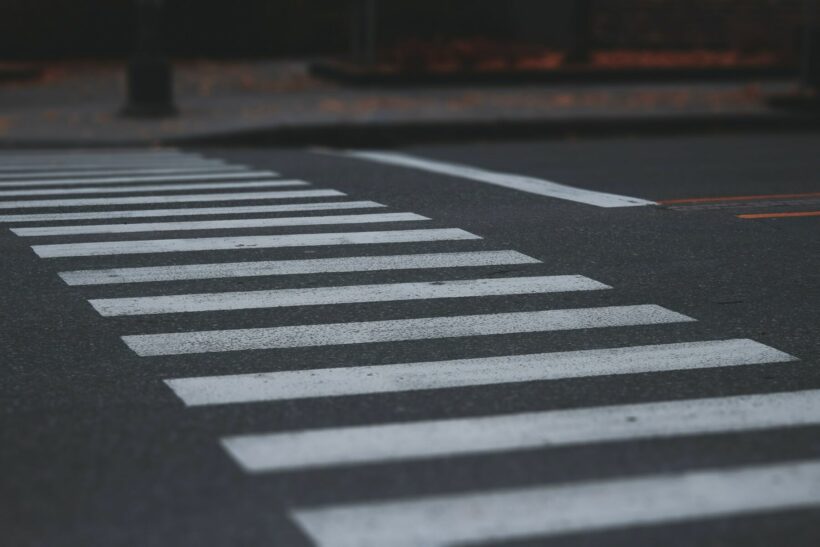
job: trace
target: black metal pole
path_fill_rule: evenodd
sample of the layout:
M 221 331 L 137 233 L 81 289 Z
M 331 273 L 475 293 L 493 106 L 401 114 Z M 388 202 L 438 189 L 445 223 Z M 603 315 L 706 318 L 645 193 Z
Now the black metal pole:
M 565 62 L 569 64 L 584 64 L 589 62 L 591 57 L 590 31 L 591 13 L 591 0 L 573 0 L 570 29 L 570 43 L 565 58 Z
M 135 53 L 128 63 L 127 72 L 127 102 L 122 111 L 123 115 L 137 117 L 164 117 L 176 114 L 173 98 L 172 68 L 162 49 L 161 32 L 163 0 L 135 0 L 137 15 L 137 44 Z
M 817 93 L 820 88 L 820 8 L 818 8 L 819 0 L 805 0 L 805 12 L 804 16 L 805 22 L 803 39 L 803 43 L 801 75 L 801 82 L 805 90 Z

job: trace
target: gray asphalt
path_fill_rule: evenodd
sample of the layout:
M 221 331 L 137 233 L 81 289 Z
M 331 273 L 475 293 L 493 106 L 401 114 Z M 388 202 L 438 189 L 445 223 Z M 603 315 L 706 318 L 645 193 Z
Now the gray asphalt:
M 310 545 L 286 514 L 288 508 L 645 475 L 657 473 L 820 458 L 820 427 L 811 427 L 509 452 L 499 454 L 258 475 L 245 474 L 221 449 L 217 439 L 226 435 L 760 393 L 820 388 L 820 217 L 744 221 L 734 209 L 679 210 L 664 206 L 606 209 L 518 192 L 462 179 L 302 150 L 236 148 L 194 150 L 349 193 L 351 199 L 372 200 L 434 219 L 424 227 L 457 227 L 484 237 L 477 241 L 403 245 L 399 253 L 511 249 L 542 260 L 543 264 L 465 269 L 348 273 L 68 288 L 55 273 L 63 270 L 187 263 L 394 254 L 396 246 L 301 248 L 79 258 L 39 259 L 29 245 L 52 240 L 16 237 L 4 225 L 0 231 L 0 373 L 3 404 L 0 533 L 6 546 L 159 546 Z M 717 339 L 750 338 L 801 358 L 789 366 L 765 365 L 286 402 L 187 409 L 161 381 L 172 377 L 422 361 Z M 407 153 L 654 200 L 742 195 L 820 192 L 820 136 L 807 133 L 480 143 L 409 147 Z M 693 323 L 409 342 L 139 358 L 120 341 L 121 335 L 587 307 L 654 303 L 698 319 Z M 510 276 L 581 274 L 615 287 L 612 291 L 401 302 L 103 319 L 88 305 L 88 298 Z M 513 542 L 509 545 L 582 546 L 719 545 L 735 546 L 820 545 L 820 511 L 805 509 Z M 334 228 L 311 226 L 230 231 L 236 235 L 328 232 Z M 149 239 L 149 234 L 74 236 L 65 241 Z M 746 208 L 741 212 L 819 210 L 820 206 L 799 205 Z M 162 238 L 218 236 L 224 231 L 166 232 Z M 346 226 L 344 231 L 389 230 L 391 225 Z

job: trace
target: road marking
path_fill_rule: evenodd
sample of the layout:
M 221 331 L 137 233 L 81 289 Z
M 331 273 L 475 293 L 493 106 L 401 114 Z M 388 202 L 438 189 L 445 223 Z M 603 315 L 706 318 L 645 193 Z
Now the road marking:
M 123 336 L 125 343 L 140 356 L 152 356 L 267 349 L 341 345 L 512 334 L 624 326 L 648 325 L 695 321 L 688 317 L 655 305 L 638 305 L 476 315 L 310 325 Z
M 358 232 L 224 237 L 100 242 L 36 245 L 31 247 L 41 258 L 157 253 L 274 248 L 286 247 L 397 243 L 480 239 L 480 237 L 459 229 L 425 229 L 413 230 Z
M 12 232 L 21 237 L 42 236 L 58 236 L 88 234 L 152 232 L 173 231 L 242 229 L 272 227 L 319 225 L 352 224 L 422 221 L 431 220 L 427 217 L 411 213 L 385 213 L 379 214 L 336 215 L 268 218 L 255 218 L 182 222 L 89 225 L 17 228 L 11 228 Z
M 136 170 L 151 168 L 184 168 L 214 166 L 228 166 L 229 164 L 221 160 L 187 159 L 166 159 L 127 161 L 115 162 L 90 159 L 83 162 L 57 163 L 35 160 L 37 163 L 21 163 L 13 164 L 0 162 L 0 171 L 9 173 L 14 172 L 27 172 L 34 173 L 39 172 L 46 176 L 53 172 L 83 170 L 95 170 L 103 172 L 109 169 Z
M 244 470 L 251 473 L 274 472 L 451 457 L 588 444 L 749 431 L 820 424 L 820 390 L 672 401 L 437 420 L 332 428 L 268 434 L 241 435 L 223 438 L 222 445 Z
M 90 181 L 96 181 L 98 177 L 116 174 L 139 176 L 144 175 L 178 175 L 200 173 L 232 173 L 248 171 L 249 167 L 238 165 L 227 165 L 223 163 L 205 164 L 203 165 L 197 164 L 191 167 L 131 168 L 125 168 L 117 167 L 105 169 L 88 170 L 56 171 L 42 172 L 0 173 L 0 180 L 20 180 L 27 184 L 29 179 L 36 179 L 53 181 L 53 185 L 72 177 L 93 177 Z
M 337 506 L 297 509 L 291 515 L 318 547 L 451 547 L 458 545 L 596 531 L 773 511 L 792 510 L 820 505 L 820 462 L 802 461 L 767 465 L 661 474 L 642 477 L 533 487 Z
M 793 212 L 771 213 L 747 214 L 736 215 L 738 218 L 745 219 L 763 219 L 784 218 L 813 217 L 820 216 L 820 211 L 803 211 L 799 212 Z
M 277 177 L 280 175 L 272 171 L 251 171 L 220 173 L 214 173 L 209 171 L 205 173 L 182 174 L 144 175 L 133 175 L 109 177 L 79 178 L 42 180 L 1 181 L 0 187 L 22 186 L 26 187 L 49 186 L 76 186 L 88 184 L 110 184 L 167 181 L 184 181 L 191 180 L 195 181 L 218 180 L 226 181 Z
M 714 203 L 719 202 L 742 201 L 764 200 L 773 199 L 794 199 L 801 198 L 820 197 L 820 192 L 813 192 L 809 193 L 774 194 L 758 195 L 729 196 L 719 197 L 693 198 L 679 199 L 659 200 L 657 203 L 662 205 L 695 203 Z
M 748 339 L 682 343 L 535 354 L 370 366 L 346 366 L 335 368 L 171 379 L 164 381 L 187 406 L 197 406 L 290 400 L 310 398 L 347 396 L 467 387 L 591 377 L 675 371 L 795 361 L 795 357 Z
M 476 252 L 370 256 L 297 260 L 220 263 L 151 267 L 124 268 L 101 270 L 81 270 L 58 273 L 68 285 L 91 285 L 244 277 L 392 270 L 425 269 L 461 267 L 477 267 L 499 265 L 535 264 L 541 261 L 514 251 L 480 251 Z
M 478 279 L 432 282 L 398 283 L 248 291 L 102 299 L 91 299 L 90 303 L 102 316 L 116 316 L 234 310 L 378 302 L 532 294 L 612 289 L 611 287 L 582 276 L 569 275 L 565 276 L 548 276 Z
M 102 206 L 159 203 L 180 203 L 263 200 L 346 196 L 345 193 L 334 190 L 304 190 L 296 191 L 252 192 L 228 193 L 192 194 L 140 196 L 130 197 L 112 197 L 68 199 L 5 201 L 0 201 L 0 209 L 41 208 L 83 206 Z
M 26 189 L 20 190 L 0 190 L 0 197 L 17 196 L 66 195 L 89 194 L 138 193 L 197 190 L 213 190 L 236 189 L 289 187 L 300 186 L 309 186 L 308 182 L 296 180 L 269 180 L 265 181 L 243 181 L 207 183 L 163 184 L 157 185 L 81 187 L 65 188 L 55 188 L 31 190 Z
M 228 215 L 234 215 L 254 213 L 272 213 L 335 210 L 380 208 L 387 207 L 377 202 L 367 201 L 347 201 L 345 202 L 322 202 L 253 206 L 158 209 L 61 213 L 29 214 L 13 215 L 0 215 L 0 223 L 16 222 L 55 221 L 138 218 Z
M 513 174 L 496 172 L 474 167 L 420 158 L 404 154 L 376 151 L 347 151 L 340 154 L 350 157 L 381 163 L 411 168 L 490 184 L 524 192 L 601 207 L 625 207 L 655 205 L 652 201 L 631 197 L 582 189 L 537 178 Z

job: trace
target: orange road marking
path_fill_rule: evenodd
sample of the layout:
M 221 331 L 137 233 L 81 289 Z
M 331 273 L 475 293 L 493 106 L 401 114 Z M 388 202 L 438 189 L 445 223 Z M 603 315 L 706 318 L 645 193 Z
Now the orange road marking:
M 718 197 L 681 199 L 659 200 L 655 201 L 662 205 L 696 203 L 707 203 L 727 201 L 746 201 L 770 199 L 794 199 L 816 197 L 820 197 L 820 192 L 814 192 L 810 193 L 782 194 L 758 195 Z
M 736 215 L 738 218 L 747 219 L 758 219 L 777 218 L 800 217 L 809 217 L 820 216 L 820 211 L 806 211 L 802 212 L 771 213 L 749 214 Z

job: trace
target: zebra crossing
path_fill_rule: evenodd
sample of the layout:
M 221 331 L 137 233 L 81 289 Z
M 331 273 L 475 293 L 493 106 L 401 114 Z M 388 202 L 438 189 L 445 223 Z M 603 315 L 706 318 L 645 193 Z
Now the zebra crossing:
M 342 192 L 188 152 L 162 149 L 76 152 L 27 152 L 0 155 L 0 195 L 16 199 L 0 201 L 0 221 L 43 259 L 71 259 L 73 269 L 56 272 L 68 286 L 103 291 L 130 286 L 132 294 L 88 298 L 89 305 L 103 317 L 182 315 L 182 320 L 212 313 L 220 329 L 122 334 L 122 342 L 147 364 L 157 360 L 252 351 L 299 351 L 350 346 L 360 348 L 361 361 L 299 370 L 275 362 L 264 372 L 163 378 L 164 384 L 192 413 L 196 408 L 316 400 L 488 386 L 717 369 L 767 364 L 788 368 L 797 358 L 749 338 L 703 340 L 603 348 L 592 344 L 567 351 L 475 356 L 464 343 L 456 360 L 414 360 L 389 364 L 368 363 L 368 345 L 448 340 L 458 343 L 476 338 L 582 331 L 592 340 L 601 329 L 655 327 L 661 329 L 698 320 L 648 301 L 583 307 L 545 307 L 541 301 L 556 296 L 617 294 L 619 289 L 577 273 L 486 273 L 487 266 L 547 267 L 539 260 L 512 249 L 475 249 L 482 237 L 457 227 L 422 227 L 436 220 L 411 212 L 381 212 L 390 205 L 352 199 Z M 534 537 L 820 506 L 820 461 L 786 461 L 764 465 L 687 471 L 624 478 L 470 491 L 291 508 L 290 517 L 316 546 L 446 546 Z M 369 465 L 510 454 L 517 451 L 585 445 L 607 450 L 607 443 L 761 431 L 820 425 L 820 390 L 649 401 L 577 408 L 248 433 L 227 432 L 214 441 L 249 477 L 326 470 L 343 471 Z M 456 311 L 464 301 L 499 298 L 537 299 L 535 309 L 437 315 L 424 311 L 399 317 L 250 327 L 231 323 L 229 311 L 321 308 L 365 303 L 387 307 L 402 302 L 402 310 L 431 301 L 448 301 Z M 179 292 L 170 283 L 216 279 L 224 283 L 247 280 L 316 278 L 340 273 L 366 273 L 377 282 L 340 283 L 270 289 Z M 284 249 L 315 249 L 317 256 L 286 259 L 276 254 Z M 120 265 L 118 259 L 152 254 L 151 266 Z M 421 279 L 398 282 L 385 276 L 406 271 Z M 200 257 L 230 251 L 231 262 Z M 440 280 L 432 272 L 453 271 L 459 278 Z M 297 233 L 268 233 L 304 227 L 321 230 Z M 352 256 L 323 255 L 332 248 L 352 252 Z M 264 230 L 260 233 L 235 235 L 235 230 Z M 151 208 L 176 202 L 177 208 Z M 289 188 L 248 192 L 242 189 Z M 231 258 L 249 252 L 247 260 Z

